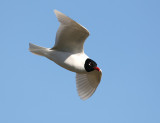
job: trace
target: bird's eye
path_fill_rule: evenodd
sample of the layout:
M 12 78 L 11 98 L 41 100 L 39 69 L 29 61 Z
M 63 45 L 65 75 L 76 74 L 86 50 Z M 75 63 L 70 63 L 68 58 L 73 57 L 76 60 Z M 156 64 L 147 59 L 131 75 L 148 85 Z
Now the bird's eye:
M 93 68 L 97 66 L 96 62 L 94 62 L 94 61 L 90 59 L 86 59 L 84 66 L 86 71 L 89 72 L 93 71 L 95 69 Z

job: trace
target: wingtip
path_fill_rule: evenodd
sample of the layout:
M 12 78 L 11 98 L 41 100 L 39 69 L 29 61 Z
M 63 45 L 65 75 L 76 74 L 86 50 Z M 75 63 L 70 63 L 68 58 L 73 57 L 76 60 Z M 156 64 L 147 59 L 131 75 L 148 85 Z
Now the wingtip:
M 56 16 L 61 13 L 61 12 L 55 9 L 53 11 L 56 15 Z
M 83 101 L 85 101 L 90 97 L 86 98 L 80 96 L 80 99 Z
M 32 43 L 29 42 L 29 46 L 28 50 L 31 51 L 31 48 L 30 48 L 32 44 Z
M 55 13 L 58 11 L 55 9 L 52 11 Z
M 33 44 L 29 42 L 29 46 Z
M 35 44 L 33 44 L 29 42 L 29 50 L 33 45 Z

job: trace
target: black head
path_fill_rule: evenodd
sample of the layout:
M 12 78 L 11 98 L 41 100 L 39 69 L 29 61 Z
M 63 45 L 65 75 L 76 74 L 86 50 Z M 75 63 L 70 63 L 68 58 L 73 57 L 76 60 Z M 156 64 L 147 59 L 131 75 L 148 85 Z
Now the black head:
M 84 67 L 86 68 L 84 69 L 88 72 L 92 72 L 90 71 L 96 70 L 100 71 L 101 70 L 97 67 L 97 63 L 94 61 L 88 58 L 89 59 L 86 59 Z

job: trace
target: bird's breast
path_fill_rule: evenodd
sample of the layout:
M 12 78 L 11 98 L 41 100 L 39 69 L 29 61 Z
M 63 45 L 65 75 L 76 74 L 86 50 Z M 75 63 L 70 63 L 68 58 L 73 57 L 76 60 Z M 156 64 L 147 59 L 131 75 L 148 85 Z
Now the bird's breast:
M 68 52 L 64 52 L 53 50 L 51 50 L 46 57 L 53 61 L 57 64 L 64 68 L 73 72 L 82 73 L 86 73 L 86 71 L 84 67 L 85 62 L 88 57 L 85 53 L 79 53 L 73 54 Z

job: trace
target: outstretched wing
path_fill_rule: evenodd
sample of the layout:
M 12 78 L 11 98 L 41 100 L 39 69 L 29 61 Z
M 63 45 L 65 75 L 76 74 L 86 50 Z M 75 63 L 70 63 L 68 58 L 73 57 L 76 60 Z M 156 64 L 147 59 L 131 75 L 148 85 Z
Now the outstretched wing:
M 56 49 L 56 50 L 69 52 L 74 53 L 78 53 L 83 52 L 83 47 L 85 40 L 89 35 L 89 33 L 87 29 L 79 24 L 62 13 L 56 10 L 54 11 L 56 15 L 56 18 L 57 16 L 59 23 L 60 21 L 60 26 L 58 30 L 56 35 L 56 39 L 54 47 L 51 49 Z
M 101 80 L 102 73 L 100 70 L 100 72 L 95 70 L 91 72 L 89 72 L 86 74 L 82 74 L 76 73 L 76 85 L 78 93 L 81 99 L 84 100 L 88 99 L 91 95 L 92 96 L 95 91 Z

